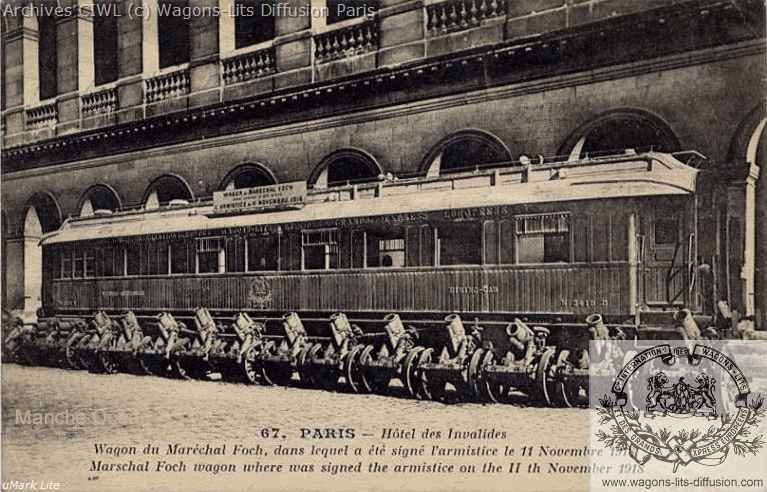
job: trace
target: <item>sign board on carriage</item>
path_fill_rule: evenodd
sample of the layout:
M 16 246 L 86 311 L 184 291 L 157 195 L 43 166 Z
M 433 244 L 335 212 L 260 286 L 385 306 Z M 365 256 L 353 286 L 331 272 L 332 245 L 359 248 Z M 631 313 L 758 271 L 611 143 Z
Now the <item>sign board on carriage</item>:
M 219 191 L 213 193 L 213 212 L 221 214 L 238 213 L 296 207 L 305 204 L 307 192 L 306 182 L 300 181 L 265 186 Z

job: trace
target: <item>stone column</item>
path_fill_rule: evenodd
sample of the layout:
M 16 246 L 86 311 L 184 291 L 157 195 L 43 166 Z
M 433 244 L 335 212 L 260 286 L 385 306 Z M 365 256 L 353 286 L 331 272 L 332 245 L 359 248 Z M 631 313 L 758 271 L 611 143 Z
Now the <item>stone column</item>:
M 310 29 L 320 23 L 324 26 L 324 19 L 308 17 L 283 17 L 275 17 L 275 28 L 276 38 L 274 42 L 276 55 L 276 65 L 277 71 L 274 82 L 274 88 L 277 89 L 305 84 L 312 82 L 312 57 L 313 50 L 312 33 Z M 308 2 L 304 0 L 289 0 L 290 8 L 304 7 Z M 318 7 L 316 0 L 312 0 L 311 7 Z M 324 0 L 322 4 L 324 8 Z
M 93 17 L 80 16 L 78 7 L 72 6 L 73 16 L 63 17 L 59 20 L 57 27 L 57 49 L 59 54 L 57 58 L 58 64 L 57 74 L 58 94 L 58 134 L 70 133 L 80 129 L 80 93 L 94 87 Z
M 118 10 L 122 16 L 117 20 L 118 54 L 117 52 L 118 76 L 117 92 L 118 106 L 117 121 L 121 123 L 137 120 L 143 118 L 143 81 L 142 76 L 144 61 L 144 25 L 149 22 L 135 15 L 135 11 L 128 15 L 128 9 L 130 5 L 136 3 L 129 0 L 121 0 L 118 5 Z M 155 41 L 153 49 L 155 50 L 154 57 L 157 61 L 157 42 Z M 156 18 L 153 21 L 156 27 Z
M 219 57 L 219 43 L 220 39 L 219 28 L 220 18 L 212 15 L 191 16 L 190 23 L 190 96 L 189 107 L 196 107 L 218 103 L 221 97 L 220 90 L 221 79 L 220 75 L 221 71 Z M 191 0 L 189 4 L 190 8 L 209 8 L 216 6 L 217 2 L 209 0 Z M 226 12 L 222 17 L 230 17 Z
M 39 104 L 38 50 L 39 36 L 37 19 L 33 17 L 21 17 L 8 17 L 3 21 L 7 23 L 8 30 L 4 35 L 3 44 L 2 69 L 4 73 L 4 83 L 3 87 L 5 107 L 3 107 L 6 135 L 4 141 L 5 146 L 13 146 L 22 143 L 25 129 L 25 107 L 33 107 Z
M 379 43 L 378 66 L 394 65 L 425 57 L 425 49 L 424 38 L 425 34 L 423 0 L 380 0 L 378 15 L 380 20 L 379 33 Z

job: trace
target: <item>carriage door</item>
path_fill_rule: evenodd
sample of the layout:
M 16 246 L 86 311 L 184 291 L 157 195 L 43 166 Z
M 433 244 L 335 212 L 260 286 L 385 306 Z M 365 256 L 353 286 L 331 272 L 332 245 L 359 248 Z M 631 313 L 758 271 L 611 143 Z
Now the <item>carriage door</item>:
M 678 215 L 658 213 L 646 216 L 644 227 L 644 246 L 642 251 L 644 264 L 643 287 L 645 305 L 649 308 L 683 307 L 686 301 L 688 250 L 687 238 L 684 220 Z

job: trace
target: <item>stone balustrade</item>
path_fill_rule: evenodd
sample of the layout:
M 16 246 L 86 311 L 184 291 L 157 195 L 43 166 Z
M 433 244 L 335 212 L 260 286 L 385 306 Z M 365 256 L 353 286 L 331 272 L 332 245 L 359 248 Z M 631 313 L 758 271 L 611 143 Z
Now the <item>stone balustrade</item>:
M 506 11 L 506 0 L 452 0 L 427 6 L 427 32 L 429 36 L 436 36 L 470 28 L 478 25 L 485 20 L 504 16 Z
M 81 96 L 81 110 L 84 117 L 100 114 L 109 114 L 114 113 L 117 109 L 117 92 L 115 88 L 111 88 L 95 92 Z
M 48 104 L 42 105 L 25 110 L 26 116 L 26 125 L 27 129 L 33 129 L 56 125 L 58 120 L 58 112 L 56 102 Z
M 151 78 L 144 81 L 144 97 L 145 103 L 151 103 L 171 99 L 189 94 L 190 90 L 190 73 L 188 69 L 184 69 Z
M 267 48 L 228 58 L 222 60 L 223 76 L 224 84 L 229 85 L 254 79 L 269 75 L 275 72 L 275 51 L 274 47 Z
M 365 22 L 321 33 L 315 34 L 314 38 L 315 52 L 315 59 L 317 63 L 321 63 L 378 50 L 379 30 L 377 18 Z

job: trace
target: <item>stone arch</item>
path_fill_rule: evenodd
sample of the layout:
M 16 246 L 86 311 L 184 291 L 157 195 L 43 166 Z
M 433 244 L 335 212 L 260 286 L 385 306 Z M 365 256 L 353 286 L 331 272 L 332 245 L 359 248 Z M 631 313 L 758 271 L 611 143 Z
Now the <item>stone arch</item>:
M 53 195 L 45 192 L 39 192 L 30 197 L 25 206 L 20 224 L 19 239 L 13 243 L 14 278 L 10 280 L 16 285 L 6 287 L 12 289 L 11 302 L 15 305 L 9 306 L 13 309 L 19 309 L 23 311 L 22 317 L 27 320 L 34 319 L 36 312 L 42 305 L 41 299 L 43 278 L 43 260 L 42 249 L 39 243 L 43 235 L 56 230 L 61 227 L 62 219 L 60 207 Z
M 465 129 L 449 135 L 438 142 L 428 153 L 419 167 L 420 171 L 428 176 L 434 176 L 447 173 L 458 172 L 497 163 L 506 163 L 512 160 L 511 154 L 508 148 L 498 137 L 487 131 L 476 129 Z
M 163 174 L 153 180 L 147 188 L 141 201 L 147 209 L 150 209 L 168 205 L 172 200 L 182 200 L 191 201 L 194 197 L 192 190 L 186 181 L 181 177 L 175 174 Z
M 570 161 L 590 155 L 600 155 L 623 152 L 628 149 L 643 150 L 655 150 L 665 152 L 675 152 L 681 150 L 680 141 L 669 125 L 658 116 L 643 110 L 626 108 L 609 111 L 582 125 L 571 134 L 560 148 L 558 155 L 567 155 Z
M 758 176 L 755 181 L 752 204 L 747 193 L 743 220 L 744 228 L 744 259 L 736 258 L 735 263 L 743 261 L 743 269 L 742 276 L 745 283 L 745 314 L 749 314 L 748 296 L 753 292 L 753 313 L 756 327 L 762 330 L 767 329 L 767 102 L 762 102 L 748 113 L 736 130 L 727 155 L 727 173 L 735 184 L 747 181 L 745 177 L 758 170 Z M 753 271 L 753 280 L 748 278 Z
M 233 169 L 224 177 L 219 186 L 218 190 L 248 188 L 276 184 L 277 180 L 273 173 L 264 165 L 254 162 L 248 162 L 237 166 Z
M 336 150 L 328 155 L 319 163 L 310 176 L 308 182 L 318 188 L 337 186 L 367 182 L 378 180 L 383 173 L 376 159 L 370 154 L 362 150 L 351 148 Z
M 120 198 L 112 187 L 106 184 L 97 183 L 87 189 L 80 199 L 77 209 L 79 216 L 87 216 L 92 215 L 95 210 L 109 210 L 114 212 L 122 206 Z

